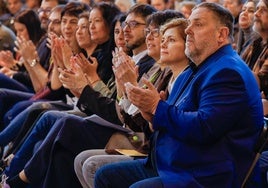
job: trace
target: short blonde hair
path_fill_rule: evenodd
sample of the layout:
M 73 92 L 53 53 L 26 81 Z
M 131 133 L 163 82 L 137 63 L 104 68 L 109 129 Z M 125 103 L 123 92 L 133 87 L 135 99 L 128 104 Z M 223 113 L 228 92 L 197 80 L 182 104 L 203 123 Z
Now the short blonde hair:
M 176 18 L 172 19 L 160 27 L 160 32 L 162 36 L 166 31 L 167 29 L 174 28 L 174 27 L 178 28 L 178 30 L 181 36 L 184 40 L 186 40 L 186 36 L 185 29 L 187 28 L 188 24 L 187 20 L 183 18 Z

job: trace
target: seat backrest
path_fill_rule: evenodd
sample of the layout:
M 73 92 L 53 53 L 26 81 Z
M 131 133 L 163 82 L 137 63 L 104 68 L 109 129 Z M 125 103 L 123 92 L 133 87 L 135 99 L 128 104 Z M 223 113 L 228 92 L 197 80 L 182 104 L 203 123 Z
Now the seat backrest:
M 257 142 L 255 147 L 255 151 L 256 153 L 260 153 L 267 147 L 268 137 L 268 118 L 266 117 L 264 117 L 264 124 L 263 129 Z
M 268 118 L 264 117 L 264 124 L 263 129 L 257 142 L 255 148 L 255 152 L 256 154 L 254 159 L 244 179 L 242 184 L 241 188 L 244 188 L 252 172 L 260 157 L 262 152 L 264 151 L 267 146 L 268 140 Z

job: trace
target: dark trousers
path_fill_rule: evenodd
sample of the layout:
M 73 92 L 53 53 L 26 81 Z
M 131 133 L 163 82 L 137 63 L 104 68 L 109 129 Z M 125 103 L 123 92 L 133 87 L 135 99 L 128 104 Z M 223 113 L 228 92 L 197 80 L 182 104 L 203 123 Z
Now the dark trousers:
M 29 87 L 25 85 L 14 79 L 12 79 L 3 74 L 0 73 L 0 88 L 3 88 L 15 90 L 25 92 L 33 92 L 33 88 L 31 87 Z
M 69 115 L 57 121 L 37 151 L 24 168 L 26 176 L 34 187 L 65 187 L 79 187 L 81 186 L 76 176 L 73 168 L 74 158 L 82 151 L 89 149 L 100 149 L 104 148 L 110 137 L 116 130 L 105 127 L 73 115 Z
M 140 160 L 133 160 L 135 161 L 130 161 L 114 163 L 106 165 L 100 168 L 97 172 L 95 176 L 95 188 L 112 188 L 116 187 L 125 188 L 131 187 L 132 188 L 152 188 L 150 187 L 157 188 L 163 188 L 163 185 L 161 180 L 156 171 L 149 167 L 144 165 Z
M 67 114 L 57 111 L 49 111 L 45 113 L 44 113 L 31 127 L 27 136 L 27 138 L 25 134 L 25 140 L 21 139 L 21 143 L 14 143 L 18 150 L 15 154 L 15 155 L 10 164 L 5 170 L 5 174 L 10 178 L 11 178 L 19 173 L 24 167 L 27 162 L 32 157 L 34 149 L 35 148 L 37 143 L 42 143 L 43 140 L 47 135 L 51 128 L 57 120 L 61 118 Z
M 18 91 L 14 90 L 4 89 L 0 89 L 0 120 L 1 126 L 0 128 L 4 128 L 7 124 L 8 123 L 10 118 L 8 114 L 6 114 L 9 110 L 13 111 L 12 114 L 14 115 L 13 117 L 26 108 L 31 104 L 32 104 L 32 101 L 28 100 L 35 94 L 31 93 Z M 4 125 L 4 118 L 6 122 Z M 15 105 L 16 103 L 16 107 L 12 107 Z

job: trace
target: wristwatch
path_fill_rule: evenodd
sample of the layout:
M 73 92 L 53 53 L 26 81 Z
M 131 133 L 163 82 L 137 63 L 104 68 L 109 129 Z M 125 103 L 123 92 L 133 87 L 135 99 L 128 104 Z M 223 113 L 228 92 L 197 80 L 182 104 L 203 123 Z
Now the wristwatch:
M 38 60 L 37 59 L 33 59 L 30 63 L 29 61 L 29 65 L 32 67 L 34 67 L 38 62 Z

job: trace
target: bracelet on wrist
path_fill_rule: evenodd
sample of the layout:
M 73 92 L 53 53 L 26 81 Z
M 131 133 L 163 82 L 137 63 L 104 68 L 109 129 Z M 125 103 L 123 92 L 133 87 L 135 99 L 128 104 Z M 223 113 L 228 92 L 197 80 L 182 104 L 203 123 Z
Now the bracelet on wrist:
M 34 59 L 30 61 L 29 64 L 32 68 L 33 67 L 38 63 L 38 60 L 36 59 Z

